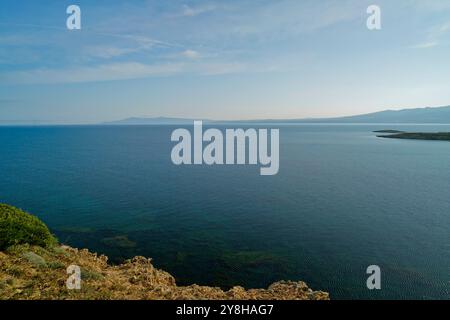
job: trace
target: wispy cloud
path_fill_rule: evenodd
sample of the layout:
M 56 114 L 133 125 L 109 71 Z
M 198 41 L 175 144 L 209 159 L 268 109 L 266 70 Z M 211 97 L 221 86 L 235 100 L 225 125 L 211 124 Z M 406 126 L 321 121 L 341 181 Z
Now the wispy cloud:
M 177 47 L 179 46 L 166 43 L 145 37 L 131 36 L 127 35 L 113 34 L 107 34 L 106 37 L 115 37 L 120 39 L 120 41 L 114 41 L 115 45 L 108 44 L 104 44 L 88 45 L 83 48 L 81 53 L 93 58 L 108 59 L 124 56 L 129 54 L 136 53 L 143 51 L 148 51 L 160 47 Z M 106 35 L 101 33 L 96 33 L 104 36 Z
M 450 22 L 448 22 L 443 24 L 435 26 L 427 31 L 427 39 L 425 42 L 412 46 L 412 48 L 419 49 L 426 49 L 435 47 L 439 45 L 442 40 L 442 39 L 450 30 Z
M 194 7 L 187 5 L 183 5 L 182 8 L 181 15 L 187 17 L 194 17 L 204 13 L 212 11 L 216 9 L 218 7 L 214 4 L 209 4 L 205 5 Z
M 419 49 L 424 49 L 436 47 L 438 44 L 438 42 L 434 41 L 430 42 L 426 42 L 422 43 L 412 46 L 412 48 Z
M 194 50 L 189 49 L 182 52 L 182 56 L 191 59 L 196 59 L 200 58 L 200 53 Z
M 89 67 L 77 67 L 57 69 L 44 68 L 24 71 L 19 71 L 4 73 L 0 75 L 0 84 L 31 84 L 74 83 L 126 80 L 175 75 L 185 73 L 207 76 L 212 75 L 226 74 L 243 72 L 249 70 L 245 64 L 241 63 L 196 62 L 188 63 L 177 63 L 147 64 L 135 62 L 128 62 L 124 63 L 112 63 Z
M 135 48 L 123 48 L 115 46 L 97 45 L 95 46 L 88 46 L 83 49 L 84 53 L 90 57 L 108 59 L 118 57 L 132 53 L 136 52 L 139 50 Z
M 0 83 L 19 84 L 37 84 L 60 83 L 73 83 L 88 82 L 107 81 L 143 78 L 151 76 L 158 76 L 178 73 L 183 70 L 183 66 L 178 64 L 149 65 L 135 62 L 128 62 L 126 63 L 114 63 L 101 65 L 90 67 L 77 67 L 62 69 L 38 69 L 5 73 L 0 76 Z

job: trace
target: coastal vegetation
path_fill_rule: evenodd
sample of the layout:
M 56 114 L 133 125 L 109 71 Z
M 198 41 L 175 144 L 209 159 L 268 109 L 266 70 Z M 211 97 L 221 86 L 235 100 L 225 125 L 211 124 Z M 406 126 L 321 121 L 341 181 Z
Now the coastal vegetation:
M 57 242 L 56 238 L 52 235 L 46 225 L 36 217 L 25 212 L 17 208 L 4 204 L 0 204 L 0 251 L 14 245 L 25 244 L 35 245 L 43 247 L 49 247 L 56 244 Z

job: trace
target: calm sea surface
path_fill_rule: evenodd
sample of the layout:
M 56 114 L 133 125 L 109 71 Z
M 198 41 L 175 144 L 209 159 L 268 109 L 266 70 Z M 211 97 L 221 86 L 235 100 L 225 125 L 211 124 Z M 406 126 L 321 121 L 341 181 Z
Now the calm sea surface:
M 374 129 L 398 129 L 408 131 L 450 131 L 450 126 L 340 125 L 280 125 L 280 173 L 275 176 L 259 176 L 259 166 L 174 166 L 170 158 L 171 147 L 170 134 L 174 128 L 169 126 L 134 126 L 0 127 L 0 202 L 12 204 L 35 214 L 45 221 L 62 242 L 107 254 L 114 263 L 136 255 L 152 257 L 156 266 L 171 272 L 180 284 L 196 283 L 227 288 L 238 284 L 247 287 L 264 287 L 277 280 L 303 280 L 313 288 L 331 292 L 331 298 L 419 298 L 450 298 L 450 142 L 395 140 L 375 138 Z M 369 291 L 366 287 L 366 267 L 375 264 L 382 269 L 382 291 Z

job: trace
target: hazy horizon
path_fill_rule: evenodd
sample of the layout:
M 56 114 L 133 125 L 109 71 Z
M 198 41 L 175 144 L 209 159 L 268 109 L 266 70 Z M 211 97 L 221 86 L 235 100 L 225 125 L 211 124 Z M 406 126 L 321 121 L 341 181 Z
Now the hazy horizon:
M 276 121 L 303 120 L 324 120 L 327 124 L 326 120 L 330 120 L 357 116 L 361 116 L 388 111 L 405 111 L 419 109 L 437 109 L 450 107 L 450 105 L 445 106 L 428 107 L 416 108 L 383 109 L 383 110 L 373 112 L 366 114 L 356 114 L 344 115 L 333 117 L 316 117 L 294 118 L 259 118 L 237 119 L 218 119 L 202 117 L 183 117 L 159 115 L 160 116 L 132 116 L 124 118 L 111 120 L 95 121 L 87 122 L 89 121 L 69 122 L 58 121 L 54 122 L 43 120 L 12 120 L 2 121 L 0 118 L 0 126 L 5 125 L 53 125 L 90 125 L 114 123 L 126 120 L 135 119 L 168 119 L 191 120 L 198 120 L 218 122 L 231 122 L 235 121 L 238 122 L 253 121 L 251 122 L 260 121 L 268 121 L 272 120 Z M 406 122 L 402 123 L 396 123 L 399 125 L 401 124 L 410 125 L 412 122 Z M 440 123 L 432 122 L 437 125 Z M 358 124 L 364 124 L 363 122 Z M 386 124 L 390 124 L 388 121 Z M 374 124 L 373 122 L 368 124 Z M 419 122 L 415 124 L 420 124 Z
M 0 3 L 0 123 L 19 123 L 86 124 L 113 121 L 133 117 L 168 117 L 225 120 L 328 118 L 430 106 L 444 106 L 449 104 L 450 5 L 448 1 L 427 2 L 414 0 L 380 1 L 382 30 L 371 31 L 366 28 L 367 8 L 373 1 L 296 1 L 292 0 L 270 1 L 179 1 L 163 2 L 142 0 L 131 3 L 99 1 L 95 3 L 83 0 L 77 2 L 81 9 L 81 30 L 67 30 L 66 25 L 68 1 L 18 2 L 7 0 Z

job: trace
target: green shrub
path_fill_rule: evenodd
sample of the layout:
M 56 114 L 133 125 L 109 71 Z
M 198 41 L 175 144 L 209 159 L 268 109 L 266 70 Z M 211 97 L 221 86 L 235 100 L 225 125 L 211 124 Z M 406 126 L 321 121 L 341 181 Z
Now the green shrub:
M 36 217 L 14 207 L 4 204 L 0 204 L 0 250 L 3 250 L 10 246 L 22 244 L 39 245 L 37 246 L 48 247 L 55 245 L 57 242 L 56 238 L 52 235 L 46 225 Z
M 57 261 L 54 261 L 47 263 L 47 266 L 51 269 L 65 269 L 65 265 L 61 262 Z
M 104 278 L 102 274 L 95 271 L 84 268 L 81 268 L 81 279 L 84 280 L 100 280 Z

